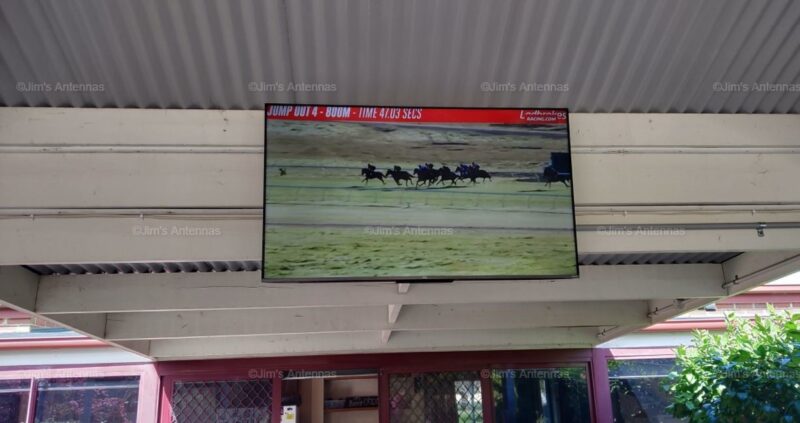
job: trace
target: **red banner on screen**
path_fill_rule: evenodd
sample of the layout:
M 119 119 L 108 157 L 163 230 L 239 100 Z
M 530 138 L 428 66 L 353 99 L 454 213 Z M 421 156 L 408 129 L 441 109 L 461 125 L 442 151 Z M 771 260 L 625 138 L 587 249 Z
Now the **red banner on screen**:
M 330 121 L 377 122 L 414 123 L 475 123 L 498 124 L 567 124 L 567 111 L 563 109 L 470 109 L 448 108 L 407 108 L 385 107 L 336 106 L 297 105 L 268 105 L 266 112 L 267 118 L 283 120 Z

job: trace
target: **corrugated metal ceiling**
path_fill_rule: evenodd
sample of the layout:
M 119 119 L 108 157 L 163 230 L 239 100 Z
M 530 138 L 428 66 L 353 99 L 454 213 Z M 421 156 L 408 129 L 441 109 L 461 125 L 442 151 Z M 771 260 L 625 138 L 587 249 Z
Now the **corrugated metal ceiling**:
M 145 273 L 184 273 L 207 272 L 227 272 L 256 271 L 260 269 L 259 261 L 247 260 L 249 261 L 209 261 L 187 262 L 148 262 L 126 263 L 94 263 L 72 264 L 46 264 L 25 266 L 30 270 L 41 275 L 99 274 L 122 274 Z
M 581 265 L 632 265 L 655 264 L 685 264 L 708 263 L 720 264 L 740 254 L 740 252 L 693 252 L 689 253 L 655 253 L 633 254 L 584 254 L 579 257 L 579 261 Z
M 752 1 L 746 0 L 494 0 L 288 0 L 182 1 L 4 0 L 0 5 L 0 104 L 10 106 L 260 109 L 265 101 L 403 105 L 567 107 L 576 112 L 656 112 L 797 113 L 800 109 L 800 90 L 771 85 L 757 91 L 752 84 L 800 84 L 800 2 L 789 0 Z M 290 83 L 328 84 L 336 90 L 308 92 L 290 90 Z M 68 83 L 91 84 L 74 93 Z
M 252 260 L 245 261 L 163 262 L 139 263 L 51 264 L 25 266 L 30 270 L 41 275 L 98 274 L 166 273 L 223 272 L 260 271 L 260 262 Z M 706 263 L 721 263 L 741 253 L 735 252 L 696 252 L 694 253 L 658 253 L 636 254 L 581 254 L 578 261 L 582 265 L 679 264 Z

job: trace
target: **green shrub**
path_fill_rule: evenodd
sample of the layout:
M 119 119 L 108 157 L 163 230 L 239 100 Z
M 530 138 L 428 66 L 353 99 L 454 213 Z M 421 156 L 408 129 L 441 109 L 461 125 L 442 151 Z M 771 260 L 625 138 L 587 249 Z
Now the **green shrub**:
M 736 318 L 732 315 L 727 316 L 728 326 L 726 332 L 721 334 L 712 334 L 707 331 L 695 331 L 692 348 L 679 347 L 676 356 L 676 370 L 667 377 L 664 386 L 672 396 L 672 404 L 667 408 L 675 417 L 687 418 L 689 422 L 800 422 L 800 314 L 779 313 L 770 307 L 768 316 L 751 320 Z

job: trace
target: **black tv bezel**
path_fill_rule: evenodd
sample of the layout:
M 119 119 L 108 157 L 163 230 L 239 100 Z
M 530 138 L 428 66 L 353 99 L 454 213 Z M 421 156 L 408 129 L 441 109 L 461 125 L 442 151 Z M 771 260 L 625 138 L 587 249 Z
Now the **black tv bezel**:
M 263 173 L 262 188 L 261 260 L 260 265 L 262 283 L 346 283 L 369 282 L 420 283 L 447 283 L 457 281 L 502 281 L 575 279 L 580 277 L 580 273 L 574 191 L 574 167 L 572 163 L 571 134 L 568 108 L 528 107 L 485 107 L 407 106 L 380 105 L 338 104 L 304 103 L 265 103 L 263 114 L 264 135 L 263 140 L 263 158 L 262 169 Z M 310 278 L 266 278 L 266 207 L 268 120 L 267 111 L 270 106 L 356 107 L 397 108 L 446 109 L 457 110 L 550 110 L 563 111 L 566 117 L 567 135 L 567 148 L 570 158 L 570 170 L 572 177 L 570 188 L 573 226 L 572 234 L 575 247 L 574 257 L 576 270 L 574 274 L 556 275 L 486 275 L 472 276 L 386 277 L 332 277 Z

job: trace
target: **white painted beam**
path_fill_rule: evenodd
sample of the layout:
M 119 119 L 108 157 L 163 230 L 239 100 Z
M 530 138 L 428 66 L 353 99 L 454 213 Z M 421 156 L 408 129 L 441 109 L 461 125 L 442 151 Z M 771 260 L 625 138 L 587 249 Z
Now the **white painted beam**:
M 234 217 L 206 218 L 190 217 L 178 218 L 166 215 L 141 218 L 137 216 L 124 217 L 64 218 L 31 217 L 23 218 L 0 218 L 0 264 L 40 264 L 167 261 L 244 260 L 261 259 L 261 213 L 247 217 Z
M 399 316 L 402 308 L 404 306 L 401 304 L 389 304 L 388 307 L 388 322 L 391 326 L 392 325 L 396 323 Z
M 247 217 L 234 217 L 203 218 L 187 216 L 121 217 L 56 218 L 38 217 L 0 218 L 0 265 L 167 261 L 246 260 L 260 260 L 261 227 L 260 210 Z M 714 230 L 679 230 L 677 235 L 660 235 L 615 233 L 610 225 L 606 228 L 578 232 L 578 252 L 588 254 L 731 251 L 733 252 L 782 250 L 800 248 L 800 229 L 766 229 L 766 237 L 759 237 L 754 229 Z M 620 214 L 616 224 L 626 224 L 626 218 Z M 183 235 L 192 229 L 196 235 Z M 71 248 L 78 244 L 82 248 Z
M 648 323 L 648 301 L 587 301 L 574 302 L 437 305 L 404 305 L 402 316 L 395 322 L 386 322 L 381 306 L 361 307 L 333 307 L 278 309 L 263 309 L 145 313 L 114 313 L 108 315 L 105 337 L 112 340 L 195 338 L 275 334 L 370 332 L 437 331 L 527 329 L 547 327 L 611 326 Z M 95 316 L 78 314 L 61 314 L 52 317 L 70 319 L 74 316 Z
M 784 154 L 688 154 L 684 153 L 662 154 L 575 154 L 572 161 L 574 173 L 576 203 L 583 206 L 609 205 L 678 204 L 780 204 L 791 203 L 796 206 L 800 203 L 800 195 L 789 181 L 796 180 L 799 172 L 797 164 L 800 154 L 788 152 Z
M 263 134 L 263 111 L 113 109 L 5 107 L 0 114 L 0 130 L 4 136 L 0 143 L 7 145 L 78 145 L 99 146 L 110 145 L 192 145 L 215 146 L 260 145 Z M 796 135 L 800 130 L 800 120 L 794 115 L 667 114 L 623 113 L 570 113 L 570 119 L 573 148 L 604 147 L 651 147 L 699 148 L 719 146 L 734 147 L 797 147 Z
M 716 298 L 726 293 L 720 286 L 722 278 L 721 266 L 712 264 L 690 265 L 602 266 L 582 266 L 580 279 L 519 281 L 467 281 L 448 284 L 417 284 L 405 294 L 398 294 L 395 284 L 382 282 L 307 284 L 263 284 L 259 272 L 159 274 L 45 276 L 40 279 L 36 310 L 42 314 L 202 310 L 342 306 L 365 306 L 395 304 L 446 304 L 622 300 L 647 300 L 655 298 L 697 297 Z
M 256 207 L 261 204 L 263 113 L 256 111 L 208 111 L 104 109 L 83 110 L 69 109 L 7 108 L 0 110 L 0 204 L 6 207 L 74 208 L 79 207 Z M 800 118 L 792 115 L 723 115 L 571 114 L 576 198 L 577 205 L 708 204 L 800 204 L 800 195 L 789 181 L 798 180 L 796 135 L 800 130 Z
M 260 212 L 252 212 L 250 216 L 191 217 L 162 214 L 158 216 L 98 217 L 73 218 L 36 216 L 0 219 L 0 233 L 5 234 L 0 240 L 0 265 L 72 263 L 231 260 L 260 260 Z M 653 234 L 646 231 L 654 225 L 635 226 L 615 230 L 613 224 L 578 232 L 579 253 L 593 254 L 671 252 L 746 251 L 764 251 L 794 249 L 800 248 L 800 229 L 781 229 L 767 228 L 764 237 L 759 237 L 755 229 L 730 229 L 712 230 L 676 228 L 672 234 Z M 626 225 L 626 217 L 620 215 L 617 224 Z M 125 245 L 125 248 L 108 248 L 109 245 Z M 68 247 L 76 244 L 81 245 L 80 249 Z
M 766 251 L 795 249 L 800 249 L 800 229 L 767 229 L 764 237 L 759 237 L 756 229 L 682 230 L 678 227 L 674 235 L 647 235 L 647 229 L 653 225 L 644 225 L 642 233 L 636 234 L 636 227 L 632 228 L 633 233 L 629 235 L 625 233 L 615 233 L 612 226 L 600 230 L 578 232 L 578 245 L 580 253 L 611 254 L 617 253 L 684 252 L 724 252 Z
M 676 205 L 655 204 L 645 205 L 577 205 L 576 210 L 577 225 L 582 226 L 590 225 L 605 226 L 621 225 L 634 226 L 639 225 L 645 228 L 657 225 L 684 225 L 683 228 L 689 230 L 695 224 L 744 224 L 765 223 L 800 222 L 800 209 L 797 204 L 746 204 Z
M 4 303 L 20 309 L 30 310 L 35 308 L 36 298 L 38 290 L 39 279 L 39 275 L 29 271 L 19 266 L 0 266 L 0 300 Z
M 105 334 L 106 315 L 101 313 L 78 314 L 62 315 L 57 320 L 40 314 L 35 311 L 36 298 L 38 297 L 38 288 L 41 277 L 21 267 L 13 266 L 0 266 L 0 303 L 9 306 L 14 309 L 27 313 L 34 317 L 46 320 L 91 338 L 107 342 L 104 338 Z M 127 350 L 141 355 L 145 358 L 150 358 L 147 354 L 139 351 Z M 109 341 L 110 346 L 119 346 L 119 345 Z
M 0 264 L 20 264 L 166 260 L 232 260 L 257 259 L 260 255 L 260 226 L 263 114 L 259 111 L 0 108 L 0 215 Z M 771 222 L 800 220 L 800 193 L 790 182 L 800 179 L 796 135 L 800 130 L 800 118 L 791 115 L 573 114 L 571 118 L 578 225 L 594 225 L 720 222 Z M 586 253 L 678 251 L 744 251 L 798 248 L 800 229 L 767 230 L 767 239 L 754 239 L 751 231 L 690 231 L 683 237 L 624 236 L 580 232 L 579 249 Z M 142 221 L 112 213 L 88 213 L 86 207 L 122 212 L 157 207 L 179 212 L 179 207 L 220 216 L 200 221 L 185 217 L 146 216 Z M 220 235 L 195 237 L 134 235 L 139 225 L 212 227 L 220 230 Z M 28 217 L 36 209 L 60 214 L 83 210 L 87 215 L 66 218 Z M 240 209 L 250 210 L 251 216 L 241 216 Z M 80 243 L 81 249 L 67 247 Z
M 115 344 L 124 349 L 138 354 L 144 356 L 149 357 L 153 357 L 150 350 L 151 346 L 151 341 L 147 340 L 134 340 L 132 341 L 122 341 L 115 343 Z
M 82 145 L 87 146 L 132 145 L 175 145 L 227 146 L 260 145 L 264 130 L 263 121 L 264 113 L 260 111 L 184 110 L 65 108 L 11 108 L 3 108 L 0 114 L 0 131 L 3 135 L 0 145 L 54 146 Z
M 736 295 L 793 273 L 800 271 L 800 250 L 787 250 L 768 252 L 753 252 L 745 253 L 723 263 L 723 279 L 721 284 L 727 292 L 717 300 Z M 650 324 L 659 323 L 692 311 L 715 301 L 707 298 L 690 298 L 677 296 L 671 299 L 654 299 L 650 301 Z M 624 325 L 614 328 L 604 330 L 599 333 L 598 338 L 604 341 L 650 326 L 646 325 Z
M 243 208 L 259 206 L 263 178 L 263 154 L 161 153 L 82 153 L 66 154 L 36 153 L 4 153 L 0 150 L 0 197 L 0 203 L 7 207 L 40 208 L 78 208 L 82 207 L 135 208 L 195 207 L 204 208 Z
M 292 355 L 365 353 L 392 352 L 493 350 L 548 348 L 585 348 L 597 344 L 596 328 L 543 328 L 528 330 L 421 332 L 394 332 L 390 343 L 383 343 L 379 332 L 366 332 L 335 334 L 273 335 L 210 339 L 150 340 L 149 353 L 159 359 L 217 358 L 281 356 Z
M 396 322 L 400 314 L 403 304 L 388 304 L 388 311 L 387 315 L 388 325 L 387 329 L 381 330 L 381 338 L 383 343 L 388 343 L 391 337 L 392 333 L 392 329 Z M 406 286 L 398 286 L 398 292 L 401 293 L 407 292 L 408 286 L 410 284 L 402 284 Z
M 683 113 L 679 114 L 613 113 L 570 113 L 570 120 L 572 140 L 575 148 L 594 147 L 616 147 L 616 152 L 626 146 L 656 148 L 671 147 L 677 149 L 727 147 L 797 147 L 796 135 L 800 129 L 800 119 L 795 115 L 769 115 L 761 114 L 743 115 L 721 114 L 716 115 Z
M 221 310 L 138 313 L 113 313 L 108 315 L 108 338 L 116 340 L 130 340 L 229 336 L 271 334 L 340 333 L 366 331 L 379 331 L 387 328 L 385 306 L 371 306 L 350 308 L 336 307 L 269 309 Z M 51 315 L 56 318 L 70 315 Z
M 767 252 L 752 252 L 743 254 L 723 263 L 723 270 L 725 282 L 725 286 L 728 290 L 728 296 L 743 292 L 760 285 L 783 277 L 796 272 L 800 271 L 800 248 L 795 250 Z
M 383 344 L 388 343 L 391 337 L 392 333 L 391 327 L 395 324 L 402 308 L 403 304 L 388 304 L 388 321 L 390 328 L 381 331 L 381 339 Z M 398 293 L 403 294 L 407 293 L 410 288 L 410 283 L 398 283 Z
M 106 337 L 106 332 L 107 314 L 103 313 L 88 313 L 84 314 L 67 314 L 50 317 L 52 316 L 42 315 L 45 317 L 60 324 L 77 330 L 83 333 L 102 340 Z

